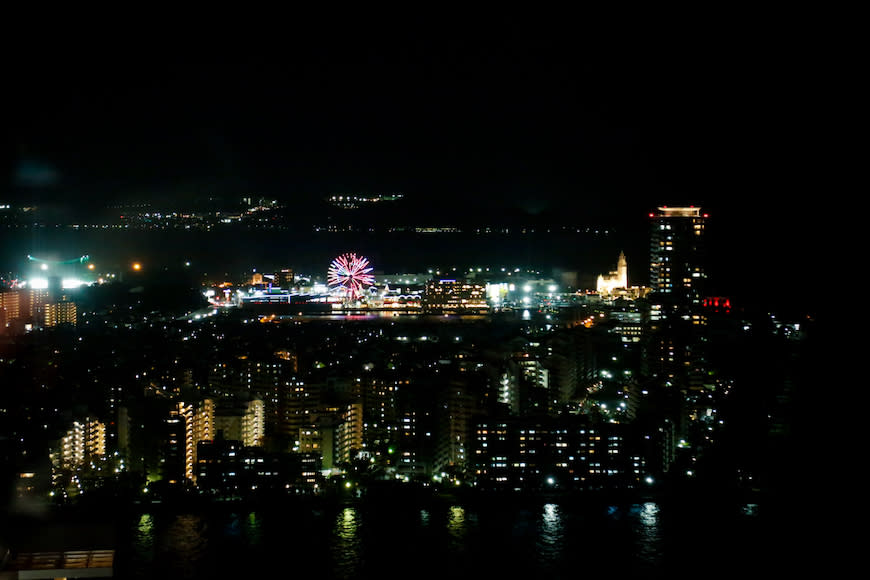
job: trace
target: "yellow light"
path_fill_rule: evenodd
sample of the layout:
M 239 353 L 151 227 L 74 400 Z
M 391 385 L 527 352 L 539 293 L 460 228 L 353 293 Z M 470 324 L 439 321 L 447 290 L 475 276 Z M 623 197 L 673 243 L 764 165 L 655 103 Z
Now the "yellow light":
M 93 270 L 95 269 L 95 265 L 93 264 L 89 264 L 88 267 L 89 270 Z
M 136 262 L 137 263 L 133 263 L 132 266 L 133 270 L 139 271 L 142 267 L 140 263 Z

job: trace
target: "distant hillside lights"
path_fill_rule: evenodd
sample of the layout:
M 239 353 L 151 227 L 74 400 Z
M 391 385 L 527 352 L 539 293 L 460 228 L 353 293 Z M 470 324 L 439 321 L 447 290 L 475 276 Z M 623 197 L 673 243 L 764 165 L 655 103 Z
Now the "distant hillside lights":
M 399 193 L 393 194 L 376 194 L 366 195 L 344 194 L 333 194 L 326 199 L 332 205 L 344 209 L 356 209 L 363 206 L 376 204 L 380 202 L 397 201 L 403 198 L 405 194 Z

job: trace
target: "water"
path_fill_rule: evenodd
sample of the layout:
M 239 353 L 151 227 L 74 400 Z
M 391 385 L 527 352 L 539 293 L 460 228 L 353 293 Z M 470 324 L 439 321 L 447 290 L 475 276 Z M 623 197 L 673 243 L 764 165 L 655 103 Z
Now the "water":
M 592 574 L 607 574 L 612 577 L 665 578 L 697 576 L 718 577 L 725 572 L 738 574 L 751 570 L 780 570 L 789 563 L 783 558 L 783 531 L 755 504 L 724 506 L 673 506 L 651 501 L 613 505 L 587 505 L 543 501 L 519 505 L 496 502 L 473 505 L 446 502 L 421 506 L 386 502 L 259 509 L 224 506 L 221 510 L 198 513 L 155 511 L 129 514 L 117 521 L 116 577 L 125 579 L 286 578 L 306 577 L 331 579 L 368 578 L 575 578 Z
M 324 275 L 331 260 L 343 252 L 352 251 L 368 256 L 375 270 L 392 273 L 425 271 L 429 267 L 507 266 L 540 268 L 549 276 L 552 269 L 580 272 L 586 283 L 594 283 L 594 277 L 615 267 L 619 251 L 624 249 L 640 275 L 642 260 L 646 261 L 646 248 L 632 250 L 627 241 L 615 235 L 592 236 L 581 233 L 560 233 L 528 235 L 422 234 L 320 233 L 279 230 L 269 231 L 229 230 L 225 232 L 170 231 L 75 230 L 68 228 L 24 228 L 20 229 L 0 229 L 0 271 L 26 272 L 29 266 L 25 258 L 29 253 L 42 259 L 67 260 L 87 254 L 98 269 L 122 269 L 139 260 L 149 268 L 177 267 L 189 261 L 193 272 L 201 273 L 249 273 L 254 269 L 267 272 L 288 266 L 299 272 Z

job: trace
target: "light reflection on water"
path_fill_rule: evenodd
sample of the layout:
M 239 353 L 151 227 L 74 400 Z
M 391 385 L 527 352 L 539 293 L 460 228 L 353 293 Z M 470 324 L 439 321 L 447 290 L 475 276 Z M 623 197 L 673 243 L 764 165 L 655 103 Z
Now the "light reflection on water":
M 465 508 L 458 506 L 451 506 L 449 509 L 449 513 L 447 523 L 447 529 L 452 539 L 457 542 L 461 542 L 465 537 L 467 531 L 465 525 Z
M 144 552 L 149 552 L 153 550 L 154 538 L 154 520 L 151 514 L 141 514 L 136 530 L 136 546 Z
M 262 536 L 263 532 L 262 525 L 262 519 L 257 512 L 252 511 L 245 517 L 244 530 L 244 534 L 249 544 L 254 545 L 259 545 L 262 541 Z
M 337 514 L 332 535 L 331 552 L 335 576 L 339 578 L 351 578 L 356 577 L 362 558 L 362 544 L 360 534 L 361 520 L 357 508 L 347 507 Z
M 536 544 L 538 559 L 547 568 L 557 564 L 562 555 L 564 544 L 564 528 L 560 508 L 557 504 L 549 503 L 543 506 Z
M 163 537 L 163 541 L 159 545 L 155 558 L 164 560 L 176 573 L 176 577 L 187 579 L 196 577 L 197 571 L 207 553 L 208 543 L 208 536 L 205 532 L 205 524 L 200 516 L 191 514 L 177 515 L 170 524 Z
M 660 508 L 656 503 L 648 502 L 639 507 L 639 525 L 637 529 L 637 541 L 638 558 L 650 564 L 660 557 L 662 548 L 661 543 L 661 537 L 659 521 L 659 516 Z
M 160 513 L 136 515 L 128 524 L 129 545 L 119 547 L 127 564 L 123 578 L 195 579 L 220 577 L 231 571 L 249 578 L 277 567 L 290 575 L 315 575 L 324 578 L 366 578 L 381 575 L 392 569 L 412 570 L 426 562 L 436 562 L 450 578 L 511 576 L 568 578 L 581 568 L 590 572 L 614 570 L 656 577 L 664 565 L 683 566 L 687 559 L 709 561 L 726 558 L 710 540 L 710 533 L 721 527 L 719 517 L 692 510 L 674 511 L 670 505 L 651 502 L 587 508 L 556 502 L 543 503 L 536 506 L 477 506 L 446 504 L 442 506 L 358 505 L 283 513 L 278 510 L 242 510 L 197 515 Z M 757 529 L 759 509 L 757 504 L 742 504 L 731 512 L 735 518 L 726 522 L 750 532 Z M 748 535 L 720 535 L 732 545 Z
M 132 564 L 131 568 L 135 571 L 135 578 L 148 578 L 147 572 L 145 569 L 154 561 L 155 527 L 154 517 L 150 514 L 141 514 L 135 525 L 133 532 L 133 539 L 129 556 Z

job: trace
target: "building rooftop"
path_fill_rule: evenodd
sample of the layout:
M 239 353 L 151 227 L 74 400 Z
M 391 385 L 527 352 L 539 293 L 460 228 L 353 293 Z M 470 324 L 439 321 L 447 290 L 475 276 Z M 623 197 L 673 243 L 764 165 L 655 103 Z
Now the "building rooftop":
M 672 207 L 663 206 L 656 208 L 660 213 L 654 217 L 701 217 L 701 208 L 692 206 L 686 207 Z

